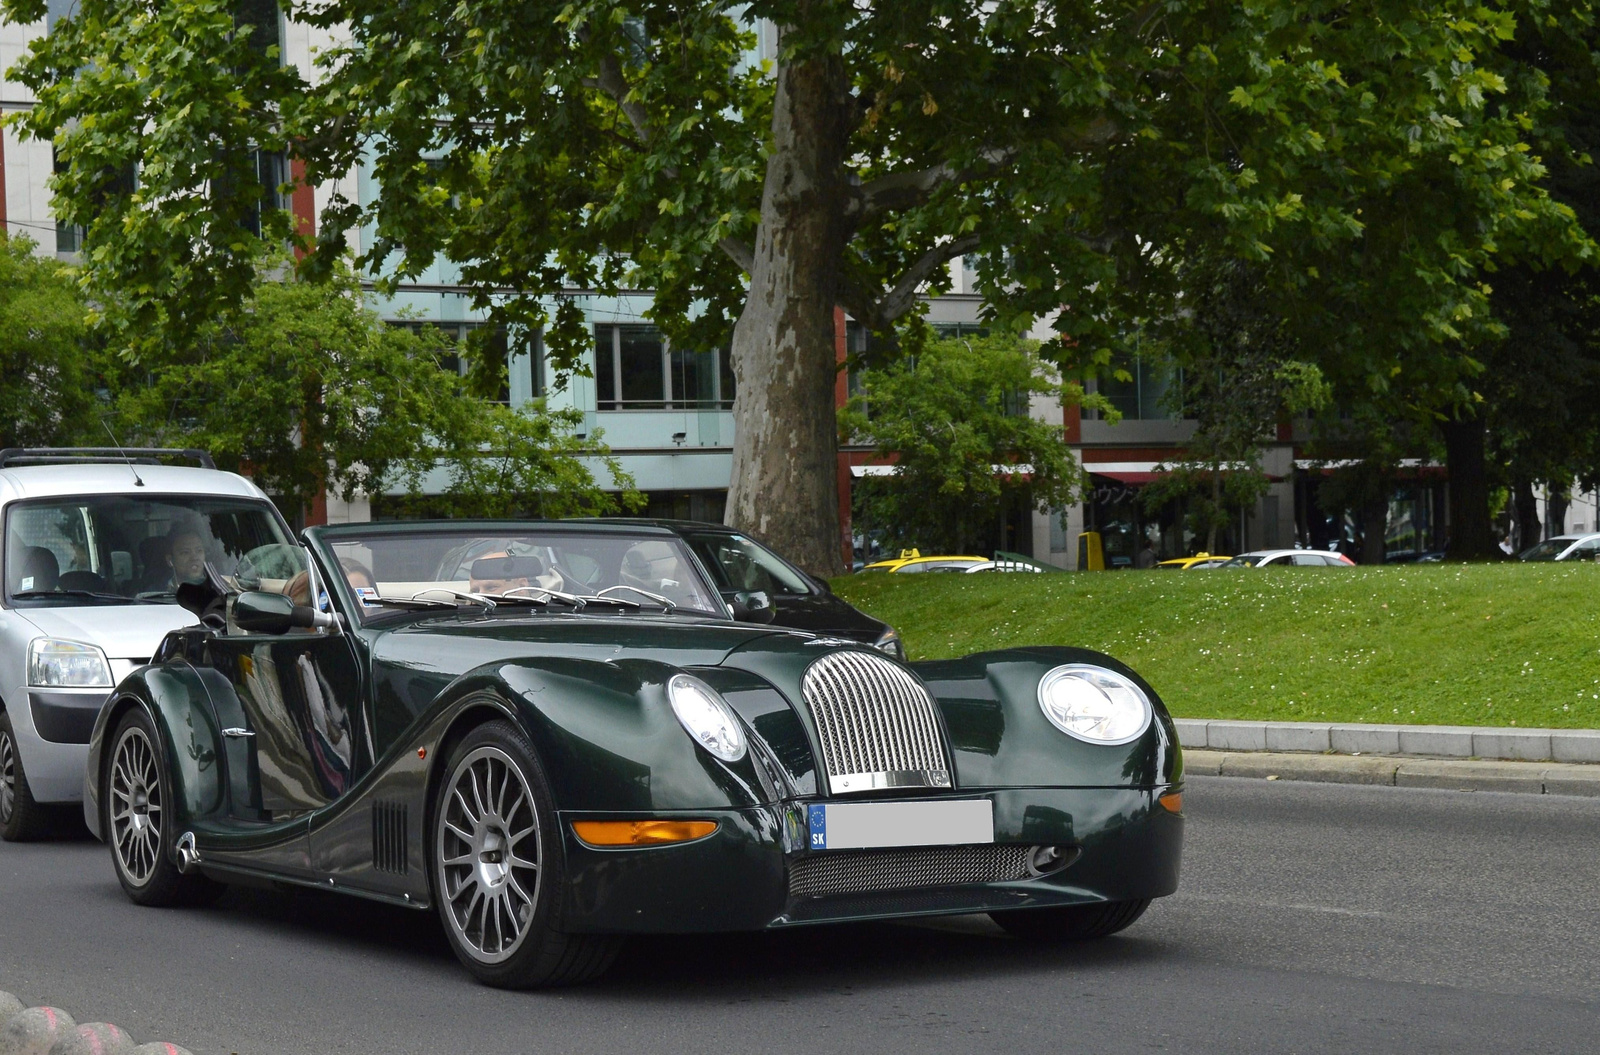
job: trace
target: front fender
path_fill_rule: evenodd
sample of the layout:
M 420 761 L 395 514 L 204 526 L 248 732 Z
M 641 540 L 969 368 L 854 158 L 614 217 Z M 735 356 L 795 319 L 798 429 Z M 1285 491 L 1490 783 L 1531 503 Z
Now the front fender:
M 106 774 L 108 741 L 130 709 L 141 707 L 151 719 L 161 739 L 167 772 L 168 808 L 174 811 L 168 822 L 178 826 L 215 812 L 223 806 L 222 739 L 212 713 L 207 692 L 198 672 L 186 662 L 171 662 L 134 669 L 113 691 L 97 717 L 90 741 L 83 800 L 84 820 L 95 837 L 104 840 L 101 822 L 102 785 Z
M 932 692 L 941 708 L 952 743 L 958 788 L 1027 787 L 1155 787 L 1182 783 L 1182 759 L 1175 728 L 1159 695 L 1137 673 L 1110 656 L 1087 649 L 1064 647 L 1030 647 L 979 653 L 956 659 L 909 664 Z M 1092 744 L 1060 732 L 1045 717 L 1038 703 L 1037 684 L 1049 669 L 1069 662 L 1100 665 L 1132 679 L 1150 698 L 1155 717 L 1144 735 L 1129 744 L 1113 746 Z
M 604 662 L 564 659 L 504 662 L 495 671 L 514 702 L 550 779 L 557 809 L 592 812 L 646 812 L 747 807 L 775 799 L 768 771 L 757 763 L 758 742 L 750 736 L 751 748 L 739 762 L 726 763 L 704 750 L 685 732 L 673 712 L 666 691 L 667 680 L 686 669 L 652 660 L 632 659 Z M 715 682 L 718 671 L 694 669 L 688 672 Z

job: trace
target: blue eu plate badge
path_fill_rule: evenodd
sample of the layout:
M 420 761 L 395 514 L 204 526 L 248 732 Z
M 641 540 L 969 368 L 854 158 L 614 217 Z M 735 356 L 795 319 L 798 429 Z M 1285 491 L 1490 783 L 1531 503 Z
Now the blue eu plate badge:
M 827 849 L 826 813 L 826 806 L 821 804 L 812 804 L 808 806 L 810 842 L 811 849 Z

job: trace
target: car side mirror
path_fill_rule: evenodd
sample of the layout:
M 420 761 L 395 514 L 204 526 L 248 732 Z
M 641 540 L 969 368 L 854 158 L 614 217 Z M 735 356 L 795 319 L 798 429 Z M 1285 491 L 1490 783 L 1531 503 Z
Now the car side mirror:
M 282 635 L 294 628 L 306 628 L 329 625 L 332 618 L 310 607 L 295 605 L 289 597 L 274 592 L 251 591 L 240 594 L 235 600 L 232 614 L 234 623 L 245 632 L 272 635 Z
M 822 594 L 832 595 L 831 585 L 825 578 L 818 576 L 808 575 L 809 579 Z
M 733 618 L 737 621 L 765 624 L 773 622 L 776 612 L 768 594 L 763 591 L 738 591 L 733 594 L 729 601 L 729 606 L 732 610 Z

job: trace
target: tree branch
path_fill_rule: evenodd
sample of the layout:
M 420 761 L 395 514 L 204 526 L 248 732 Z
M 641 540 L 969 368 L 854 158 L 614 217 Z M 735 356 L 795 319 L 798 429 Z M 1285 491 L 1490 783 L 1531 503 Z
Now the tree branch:
M 632 126 L 640 142 L 647 145 L 655 138 L 645 108 L 636 100 L 629 100 L 631 90 L 622 71 L 621 65 L 615 55 L 605 55 L 600 59 L 599 76 L 595 78 L 584 78 L 585 85 L 597 88 L 611 97 Z
M 748 245 L 732 237 L 726 237 L 718 241 L 718 247 L 738 266 L 747 273 L 753 272 L 753 249 Z
M 979 178 L 985 174 L 985 168 L 957 169 L 946 162 L 926 169 L 890 173 L 855 188 L 851 198 L 845 205 L 846 221 L 858 223 L 891 210 L 912 208 L 928 201 L 937 190 L 944 186 Z M 983 158 L 990 169 L 1014 157 L 1017 152 L 1015 148 L 986 150 Z
M 850 316 L 870 330 L 881 332 L 889 329 L 895 321 L 909 310 L 919 289 L 929 280 L 936 270 L 954 258 L 977 248 L 982 239 L 976 234 L 969 234 L 933 247 L 915 262 L 888 293 L 878 299 L 851 276 L 841 276 L 838 280 L 838 300 Z

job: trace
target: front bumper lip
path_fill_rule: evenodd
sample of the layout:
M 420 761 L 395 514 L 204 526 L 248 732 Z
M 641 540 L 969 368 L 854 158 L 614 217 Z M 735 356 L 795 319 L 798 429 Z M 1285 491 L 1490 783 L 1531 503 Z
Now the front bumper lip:
M 36 732 L 45 741 L 60 744 L 87 745 L 90 741 L 95 722 L 102 707 L 110 695 L 110 689 L 93 689 L 81 690 L 29 688 L 28 693 L 30 712 Z
M 1160 897 L 1177 890 L 1184 819 L 1158 805 L 1157 798 L 1171 786 L 1149 788 L 1008 789 L 965 792 L 963 797 L 985 797 L 994 801 L 996 844 L 1073 847 L 1080 851 L 1071 865 L 1048 875 L 1002 881 L 838 892 L 818 897 L 796 896 L 790 887 L 795 862 L 807 856 L 803 801 L 768 807 L 692 812 L 695 818 L 718 820 L 719 828 L 712 836 L 692 843 L 620 850 L 587 848 L 571 832 L 572 820 L 601 819 L 601 814 L 562 813 L 561 822 L 569 882 L 564 921 L 570 930 L 606 933 L 682 933 L 759 930 L 818 923 L 944 915 Z

